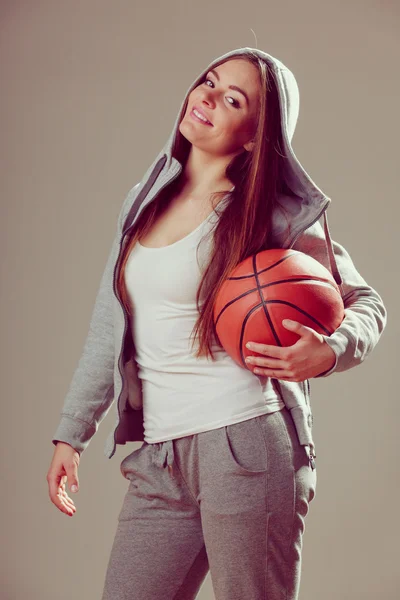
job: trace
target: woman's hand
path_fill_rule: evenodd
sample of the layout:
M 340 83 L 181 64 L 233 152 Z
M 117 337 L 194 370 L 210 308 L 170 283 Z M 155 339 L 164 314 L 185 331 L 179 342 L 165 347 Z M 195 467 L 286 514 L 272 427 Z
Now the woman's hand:
M 284 327 L 298 334 L 300 338 L 296 343 L 290 346 L 282 347 L 257 343 L 252 343 L 245 345 L 249 349 L 266 356 L 267 358 L 255 356 L 246 358 L 246 364 L 254 364 L 257 368 L 252 371 L 256 374 L 293 382 L 304 381 L 332 368 L 336 360 L 336 355 L 321 335 L 314 330 L 297 322 L 286 320 L 281 321 Z
M 72 446 L 64 442 L 59 441 L 55 447 L 53 458 L 46 477 L 48 484 L 50 499 L 60 511 L 65 513 L 70 516 L 75 515 L 76 509 L 73 501 L 67 494 L 65 485 L 68 480 L 70 490 L 73 492 L 72 486 L 76 485 L 76 492 L 79 489 L 78 470 L 80 455 Z

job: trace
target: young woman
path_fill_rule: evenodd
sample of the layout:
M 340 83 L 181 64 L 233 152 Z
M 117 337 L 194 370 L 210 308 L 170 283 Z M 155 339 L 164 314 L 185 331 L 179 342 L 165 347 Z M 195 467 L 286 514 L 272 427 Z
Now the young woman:
M 291 144 L 299 109 L 298 87 L 291 71 L 279 60 L 258 49 L 241 48 L 226 53 L 207 66 L 188 89 L 169 140 L 141 180 L 127 195 L 119 216 L 116 236 L 102 277 L 85 346 L 62 409 L 61 420 L 52 441 L 56 446 L 48 477 L 50 498 L 60 510 L 72 516 L 76 509 L 64 486 L 78 486 L 78 460 L 116 398 L 116 423 L 107 440 L 104 454 L 111 459 L 118 444 L 143 440 L 142 445 L 122 459 L 120 471 L 130 483 L 120 513 L 101 600 L 171 600 L 195 598 L 209 570 L 216 600 L 296 600 L 299 594 L 302 542 L 306 516 L 316 491 L 316 468 L 309 379 L 351 369 L 364 361 L 376 345 L 386 324 L 386 310 L 380 295 L 361 277 L 347 251 L 330 237 L 326 213 L 331 200 L 316 185 L 295 156 Z M 344 321 L 330 337 L 296 323 L 285 325 L 298 334 L 298 342 L 291 347 L 254 346 L 255 358 L 241 369 L 219 345 L 213 325 L 213 305 L 220 286 L 232 268 L 247 257 L 267 248 L 293 248 L 308 253 L 330 269 L 341 291 L 345 307 Z

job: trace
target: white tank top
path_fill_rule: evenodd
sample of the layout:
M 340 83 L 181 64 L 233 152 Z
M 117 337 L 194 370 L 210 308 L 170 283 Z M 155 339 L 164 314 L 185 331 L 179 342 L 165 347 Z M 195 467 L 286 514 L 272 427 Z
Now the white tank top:
M 132 334 L 135 344 L 135 358 L 138 368 L 138 375 L 142 382 L 144 430 L 144 440 L 150 444 L 186 436 L 218 428 L 282 409 L 285 405 L 269 377 L 256 375 L 247 369 L 241 367 L 214 341 L 212 347 L 216 361 L 203 357 L 197 358 L 193 355 L 198 345 L 197 338 L 192 352 L 190 335 L 197 319 L 196 294 L 201 278 L 209 259 L 212 234 L 210 230 L 216 219 L 215 210 L 194 230 L 184 238 L 170 245 L 159 248 L 144 247 L 137 241 L 126 262 L 125 281 L 128 295 L 133 309 Z M 201 239 L 198 255 L 196 249 Z

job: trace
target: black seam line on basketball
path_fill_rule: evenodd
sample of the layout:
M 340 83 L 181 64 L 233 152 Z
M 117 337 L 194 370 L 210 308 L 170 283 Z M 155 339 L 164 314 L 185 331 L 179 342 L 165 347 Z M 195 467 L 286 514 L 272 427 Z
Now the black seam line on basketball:
M 251 310 L 245 317 L 242 324 L 241 329 L 239 344 L 239 350 L 241 358 L 242 364 L 243 366 L 247 367 L 247 364 L 245 363 L 245 359 L 243 351 L 243 340 L 246 324 L 251 315 L 260 305 L 254 307 Z
M 275 328 L 273 323 L 267 306 L 264 298 L 260 290 L 263 289 L 260 285 L 259 278 L 259 274 L 257 268 L 257 255 L 255 254 L 252 259 L 253 266 L 253 270 L 257 285 L 257 290 L 263 306 L 264 313 L 267 319 L 272 332 L 276 343 L 280 346 L 282 346 L 281 342 Z
M 257 268 L 256 257 L 258 255 L 253 255 L 252 259 L 253 273 L 256 281 L 257 289 L 261 302 L 263 309 L 276 342 L 280 347 L 282 346 L 281 342 L 274 326 L 267 306 L 265 300 L 260 292 L 260 288 L 259 275 Z M 252 313 L 255 309 L 254 307 L 246 316 L 242 323 L 241 330 L 239 345 L 239 349 L 241 357 L 242 363 L 245 366 L 245 360 L 243 350 L 243 340 L 245 328 L 248 319 Z M 296 253 L 292 253 L 280 260 L 276 263 L 270 267 L 264 270 L 265 271 L 282 262 L 291 256 Z M 236 279 L 243 279 L 241 277 Z
M 243 340 L 246 324 L 251 315 L 256 309 L 259 305 L 258 306 L 253 308 L 245 317 L 242 323 L 239 342 L 239 351 L 242 363 L 243 366 L 247 367 L 247 363 L 246 365 L 245 360 L 243 349 Z
M 299 307 L 287 301 L 279 300 L 268 300 L 264 302 L 267 304 L 283 304 L 289 306 L 293 308 L 297 311 L 300 312 L 306 316 L 325 331 L 326 335 L 330 336 L 333 332 L 328 329 L 321 323 L 310 314 Z M 246 316 L 244 321 L 245 323 L 253 311 L 261 307 L 263 303 L 260 303 L 252 308 Z
M 261 286 L 261 289 L 274 286 L 283 283 L 293 283 L 305 281 L 315 281 L 323 285 L 327 285 L 332 288 L 336 290 L 332 283 L 317 278 L 313 279 L 314 278 L 307 278 L 287 279 L 275 281 Z M 223 313 L 230 305 L 239 300 L 247 295 L 259 290 L 257 286 L 243 293 L 227 303 L 221 311 L 218 316 L 214 324 L 217 325 L 219 319 Z
M 301 276 L 301 277 L 290 278 L 276 281 L 261 286 L 262 288 L 269 287 L 280 284 L 285 283 L 309 282 L 314 282 L 331 288 L 337 292 L 337 287 L 331 282 L 319 277 L 315 277 L 311 276 L 305 277 Z
M 267 300 L 266 303 L 269 304 L 283 304 L 289 306 L 299 312 L 306 316 L 322 329 L 326 333 L 329 337 L 333 332 L 328 329 L 314 317 L 310 314 L 294 304 L 287 301 L 281 300 Z M 261 302 L 258 306 L 253 307 L 249 313 L 250 315 L 253 311 L 261 306 Z
M 240 339 L 239 343 L 240 343 L 239 349 L 241 357 L 242 363 L 245 367 L 246 365 L 243 350 L 243 340 L 246 324 L 252 313 L 260 307 L 262 303 L 258 305 L 253 307 L 245 317 L 242 324 L 241 329 Z M 282 346 L 278 337 L 278 344 L 281 348 Z
M 295 252 L 292 252 L 288 255 L 280 259 L 276 262 L 270 266 L 265 268 L 266 269 L 262 269 L 259 273 L 263 273 L 273 268 L 283 262 L 287 260 L 291 257 L 299 253 L 298 251 L 293 251 Z M 226 279 L 230 280 L 245 279 L 253 276 L 251 273 L 250 275 L 235 277 L 229 277 Z
M 337 292 L 337 287 L 331 282 L 321 277 L 315 276 L 305 275 L 303 276 L 299 276 L 275 281 L 265 285 L 262 287 L 265 287 L 282 283 L 298 282 L 305 281 L 313 281 L 322 283 L 329 286 Z M 252 275 L 234 278 L 236 280 L 244 279 L 255 276 L 258 277 L 259 273 Z M 252 290 L 254 291 L 257 289 L 255 288 Z

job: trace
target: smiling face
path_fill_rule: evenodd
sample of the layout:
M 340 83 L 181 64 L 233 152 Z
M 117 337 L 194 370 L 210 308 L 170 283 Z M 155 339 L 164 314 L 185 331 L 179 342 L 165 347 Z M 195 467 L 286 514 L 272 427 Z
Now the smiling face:
M 189 94 L 186 112 L 179 126 L 179 130 L 185 138 L 195 146 L 204 151 L 214 155 L 222 156 L 235 154 L 242 151 L 244 147 L 249 150 L 252 146 L 250 142 L 255 133 L 257 124 L 260 88 L 259 72 L 256 66 L 244 59 L 231 59 L 208 71 L 205 80 Z M 206 124 L 193 114 L 194 107 L 211 122 Z

